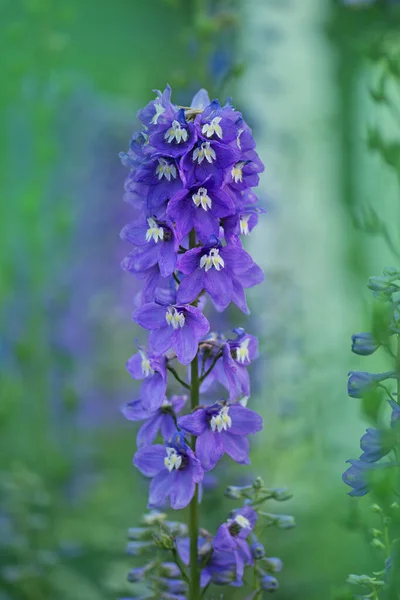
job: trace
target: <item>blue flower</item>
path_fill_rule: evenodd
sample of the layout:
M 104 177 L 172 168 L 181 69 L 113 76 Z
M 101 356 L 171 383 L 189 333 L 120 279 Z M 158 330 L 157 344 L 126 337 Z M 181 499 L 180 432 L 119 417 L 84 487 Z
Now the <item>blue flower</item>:
M 352 459 L 345 461 L 351 464 L 351 465 L 342 476 L 342 478 L 345 484 L 353 488 L 349 495 L 352 496 L 363 496 L 370 491 L 369 474 L 376 468 L 375 464 L 366 462 L 359 460 Z
M 390 432 L 386 432 L 378 429 L 368 428 L 366 432 L 362 437 L 360 442 L 360 446 L 364 453 L 360 456 L 360 460 L 364 462 L 373 463 L 378 461 L 389 453 L 393 447 L 394 439 L 393 441 L 393 436 L 390 436 Z

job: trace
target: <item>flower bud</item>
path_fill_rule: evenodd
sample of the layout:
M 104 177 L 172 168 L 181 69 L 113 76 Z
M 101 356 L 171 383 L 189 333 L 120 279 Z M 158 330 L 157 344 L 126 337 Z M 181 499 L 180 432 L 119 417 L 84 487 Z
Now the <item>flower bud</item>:
M 150 512 L 142 516 L 141 522 L 146 525 L 150 526 L 162 523 L 167 517 L 167 515 L 157 510 L 151 510 Z
M 372 504 L 371 507 L 372 512 L 379 514 L 383 514 L 383 511 L 381 507 L 377 504 Z
M 187 588 L 186 584 L 183 580 L 179 579 L 171 579 L 160 577 L 156 580 L 161 586 L 164 590 L 172 594 L 178 594 L 185 593 Z
M 130 583 L 137 583 L 143 581 L 145 577 L 146 571 L 147 570 L 143 567 L 132 568 L 128 573 L 127 578 Z
M 126 547 L 126 551 L 128 555 L 135 556 L 140 556 L 146 553 L 150 548 L 154 547 L 154 543 L 151 541 L 147 541 L 149 542 L 129 542 Z
M 282 571 L 283 567 L 283 563 L 281 559 L 276 557 L 265 557 L 263 561 L 263 563 L 268 571 L 274 573 L 278 573 Z
M 272 592 L 278 589 L 279 588 L 279 584 L 278 580 L 274 577 L 270 575 L 267 574 L 262 577 L 261 582 L 261 588 L 265 591 Z
M 381 381 L 395 377 L 395 373 L 394 371 L 382 373 L 374 374 L 367 372 L 351 371 L 349 372 L 348 387 L 348 396 L 355 398 L 362 398 L 365 394 L 369 393 L 375 389 Z
M 162 576 L 170 578 L 178 578 L 181 574 L 179 567 L 173 562 L 165 562 L 160 564 L 160 572 Z
M 264 545 L 257 541 L 255 541 L 251 544 L 250 549 L 252 556 L 255 560 L 259 560 L 265 556 L 265 550 Z
M 352 336 L 352 344 L 351 348 L 352 352 L 358 355 L 365 356 L 371 355 L 378 349 L 380 344 L 376 342 L 376 341 L 372 333 L 366 333 L 357 333 Z
M 148 540 L 152 539 L 153 535 L 153 533 L 150 529 L 146 528 L 132 528 L 128 529 L 128 539 L 133 541 Z
M 155 544 L 159 547 L 166 550 L 171 550 L 175 548 L 175 540 L 173 536 L 163 531 L 162 531 L 155 533 L 153 537 Z
M 186 536 L 188 532 L 188 528 L 186 524 L 184 523 L 172 521 L 165 521 L 163 525 L 165 530 L 172 536 L 179 537 L 184 537 Z
M 371 541 L 370 546 L 376 549 L 380 549 L 384 550 L 385 548 L 385 546 L 379 539 L 375 538 Z

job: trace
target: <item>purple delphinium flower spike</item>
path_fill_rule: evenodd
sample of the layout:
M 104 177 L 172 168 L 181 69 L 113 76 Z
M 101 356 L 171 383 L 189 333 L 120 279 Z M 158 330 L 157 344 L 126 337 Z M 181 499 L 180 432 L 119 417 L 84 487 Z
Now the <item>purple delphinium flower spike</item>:
M 147 477 L 152 477 L 149 494 L 149 507 L 162 507 L 169 496 L 172 509 L 176 510 L 184 508 L 189 504 L 194 494 L 195 487 L 203 478 L 204 473 L 200 463 L 190 448 L 184 441 L 182 434 L 176 433 L 169 444 L 147 446 L 140 448 L 134 456 L 134 465 Z
M 128 372 L 134 379 L 143 380 L 141 388 L 141 401 L 146 408 L 151 411 L 157 410 L 162 404 L 165 399 L 167 384 L 167 369 L 166 371 L 167 360 L 165 356 L 158 356 L 146 352 L 145 349 L 139 346 L 139 352 L 128 359 L 126 366 Z
M 178 422 L 180 427 L 186 432 L 196 436 L 196 453 L 205 471 L 213 469 L 216 464 L 225 452 L 235 461 L 241 464 L 249 464 L 249 442 L 246 436 L 250 434 L 254 434 L 262 429 L 262 419 L 257 413 L 238 404 L 233 405 L 222 403 L 217 403 L 209 407 L 200 407 L 189 415 L 181 417 Z
M 190 305 L 164 305 L 153 302 L 144 305 L 133 313 L 133 320 L 146 329 L 150 330 L 149 347 L 155 352 L 162 354 L 166 352 L 171 348 L 175 351 L 179 362 L 185 365 L 190 363 L 196 355 L 199 342 L 203 336 L 209 332 L 209 322 L 198 308 Z
M 194 301 L 203 290 L 207 291 L 217 306 L 222 309 L 227 307 L 231 301 L 235 301 L 234 290 L 234 280 L 240 286 L 242 280 L 236 276 L 244 275 L 253 267 L 254 263 L 250 255 L 239 246 L 224 246 L 215 238 L 202 247 L 190 250 L 181 256 L 178 262 L 178 268 L 185 276 L 181 282 L 177 294 L 178 302 L 184 303 Z
M 128 420 L 135 421 L 146 421 L 139 430 L 137 436 L 137 443 L 138 447 L 151 445 L 156 438 L 159 430 L 165 442 L 169 442 L 176 431 L 176 416 L 183 408 L 187 399 L 186 395 L 179 396 L 175 395 L 169 401 L 166 397 L 159 409 L 153 410 L 148 409 L 141 399 L 125 404 L 122 408 L 122 413 Z
M 243 575 L 245 562 L 251 564 L 253 561 L 249 547 L 246 539 L 253 530 L 257 519 L 257 513 L 251 507 L 247 506 L 246 507 L 236 510 L 228 521 L 220 526 L 214 540 L 214 549 L 224 552 L 233 552 L 236 558 L 237 574 L 240 580 Z M 242 558 L 246 556 L 246 561 Z

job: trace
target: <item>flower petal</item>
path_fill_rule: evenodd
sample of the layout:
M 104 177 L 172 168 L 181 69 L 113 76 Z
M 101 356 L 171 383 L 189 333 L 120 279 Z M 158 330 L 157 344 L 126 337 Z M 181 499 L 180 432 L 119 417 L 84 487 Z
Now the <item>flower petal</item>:
M 263 425 L 263 419 L 258 413 L 240 405 L 241 404 L 237 404 L 229 406 L 229 415 L 232 421 L 231 427 L 229 429 L 229 433 L 236 435 L 241 435 L 254 434 L 262 429 Z
M 136 441 L 138 447 L 151 446 L 157 435 L 161 425 L 162 416 L 160 414 L 156 414 L 155 416 L 149 419 L 143 424 L 138 433 Z
M 224 445 L 221 436 L 218 432 L 213 432 L 208 428 L 196 439 L 196 454 L 204 470 L 208 471 L 214 468 L 219 459 L 224 455 Z
M 159 354 L 163 354 L 169 350 L 173 344 L 174 340 L 174 334 L 175 332 L 173 328 L 167 325 L 161 328 L 151 331 L 149 338 L 149 347 L 155 352 Z
M 171 492 L 176 485 L 177 477 L 176 478 L 177 471 L 170 472 L 164 467 L 152 480 L 150 485 L 148 507 L 160 507 L 164 505 Z
M 234 435 L 227 431 L 223 431 L 220 435 L 221 435 L 225 451 L 234 461 L 243 464 L 250 464 L 249 453 L 249 442 L 247 437 L 243 437 L 238 435 Z
M 179 418 L 178 423 L 180 428 L 181 428 L 188 433 L 197 436 L 201 435 L 207 428 L 208 426 L 206 418 L 206 410 L 199 408 L 192 413 Z
M 153 411 L 157 410 L 161 405 L 165 398 L 167 383 L 159 372 L 155 372 L 153 376 L 148 377 L 143 381 L 141 389 L 141 397 L 143 406 L 148 410 Z M 157 332 L 164 330 L 157 330 Z
M 133 313 L 133 320 L 138 324 L 144 328 L 150 330 L 154 330 L 166 326 L 166 321 L 165 317 L 166 313 L 166 307 L 160 305 L 153 302 L 151 302 L 144 305 Z
M 164 459 L 166 455 L 165 445 L 154 445 L 152 446 L 147 446 L 139 449 L 134 456 L 133 463 L 146 477 L 153 477 L 162 470 L 165 470 Z
M 176 482 L 172 489 L 171 488 L 170 497 L 171 507 L 175 510 L 183 509 L 189 504 L 193 497 L 195 489 L 195 484 L 192 477 L 191 469 L 187 467 L 181 470 L 175 471 L 176 475 Z

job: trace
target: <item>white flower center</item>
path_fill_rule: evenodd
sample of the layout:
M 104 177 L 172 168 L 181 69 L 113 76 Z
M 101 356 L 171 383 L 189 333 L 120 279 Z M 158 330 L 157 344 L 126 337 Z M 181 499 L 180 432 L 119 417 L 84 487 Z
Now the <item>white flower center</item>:
M 154 106 L 156 112 L 151 120 L 151 124 L 157 124 L 159 118 L 165 111 L 165 110 L 161 105 L 159 102 L 155 102 L 153 106 Z
M 185 323 L 185 317 L 183 313 L 179 313 L 176 309 L 175 307 L 169 307 L 166 314 L 166 321 L 168 325 L 173 327 L 173 329 L 177 329 L 183 327 Z
M 212 207 L 212 202 L 210 197 L 208 196 L 206 188 L 202 187 L 198 189 L 197 193 L 196 193 L 192 195 L 192 199 L 197 208 L 200 206 L 206 211 Z
M 160 180 L 164 177 L 169 181 L 171 181 L 171 177 L 176 180 L 177 174 L 175 164 L 169 163 L 163 158 L 158 158 L 158 165 L 156 169 L 156 175 L 158 176 L 158 180 Z
M 231 172 L 232 180 L 236 183 L 242 182 L 243 178 L 243 174 L 242 170 L 245 163 L 243 162 L 237 162 L 232 168 Z
M 193 162 L 197 161 L 199 165 L 203 162 L 204 158 L 211 164 L 213 160 L 216 160 L 216 154 L 213 148 L 211 147 L 210 142 L 203 142 L 200 147 L 196 148 L 193 153 Z
M 168 143 L 171 143 L 174 139 L 179 144 L 182 140 L 186 142 L 188 138 L 188 133 L 186 129 L 181 127 L 181 124 L 176 120 L 174 120 L 171 125 L 171 126 L 167 131 L 164 136 Z
M 217 431 L 221 432 L 230 428 L 232 424 L 231 418 L 229 415 L 229 407 L 225 406 L 219 411 L 219 413 L 213 416 L 210 421 L 210 425 L 213 432 Z
M 240 233 L 243 235 L 248 235 L 249 233 L 249 227 L 248 223 L 250 216 L 250 214 L 246 215 L 242 215 L 240 218 Z
M 250 338 L 246 338 L 240 345 L 236 350 L 236 360 L 241 363 L 243 364 L 245 362 L 250 360 L 248 346 L 249 346 Z
M 178 470 L 182 463 L 182 457 L 178 454 L 174 448 L 166 447 L 166 451 L 167 455 L 164 459 L 164 464 L 170 473 L 175 469 Z
M 166 408 L 172 406 L 172 403 L 166 398 L 165 398 L 162 403 L 161 407 L 164 408 Z
M 145 377 L 147 377 L 154 374 L 154 370 L 151 368 L 150 361 L 147 355 L 141 350 L 139 350 L 142 360 L 141 366 L 142 370 L 142 374 L 143 373 Z
M 233 520 L 242 528 L 244 528 L 251 529 L 251 525 L 248 519 L 241 515 L 236 515 L 234 519 Z
M 202 128 L 202 134 L 209 138 L 215 133 L 221 140 L 223 136 L 222 128 L 219 124 L 221 120 L 221 117 L 214 117 L 210 123 L 205 123 Z
M 160 239 L 162 241 L 164 237 L 164 232 L 163 228 L 159 226 L 153 218 L 148 218 L 147 221 L 149 227 L 146 232 L 146 241 L 148 242 L 152 240 L 152 238 L 156 244 Z
M 225 264 L 223 258 L 219 254 L 219 249 L 214 248 L 210 250 L 208 255 L 206 254 L 201 257 L 200 264 L 200 268 L 204 268 L 206 272 L 213 267 L 218 271 L 223 268 L 224 268 Z

